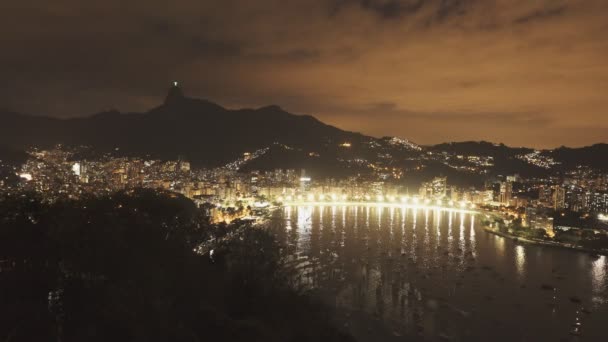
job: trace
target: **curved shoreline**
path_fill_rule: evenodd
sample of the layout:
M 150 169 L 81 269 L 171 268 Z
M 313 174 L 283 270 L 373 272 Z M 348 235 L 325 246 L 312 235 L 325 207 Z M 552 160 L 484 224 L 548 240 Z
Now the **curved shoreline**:
M 278 207 L 295 206 L 371 206 L 380 207 L 403 208 L 410 208 L 415 209 L 460 212 L 472 214 L 481 213 L 475 209 L 468 207 L 448 206 L 428 204 L 418 203 L 407 203 L 392 201 L 375 202 L 373 201 L 355 201 L 351 202 L 347 201 L 285 201 Z
M 463 212 L 471 214 L 484 214 L 496 217 L 501 217 L 495 213 L 482 210 L 472 210 L 464 208 L 438 206 L 418 204 L 387 202 L 345 202 L 341 201 L 333 202 L 322 202 L 306 201 L 298 202 L 293 201 L 289 202 L 285 202 L 275 208 L 276 209 L 283 207 L 292 206 L 369 206 L 390 207 L 424 209 L 457 212 Z M 531 239 L 526 238 L 507 233 L 482 225 L 482 229 L 487 232 L 501 237 L 509 239 L 515 242 L 521 242 L 526 244 L 566 249 L 596 255 L 603 255 L 608 256 L 608 250 L 596 250 L 578 246 L 568 245 L 559 242 Z
M 487 232 L 501 237 L 510 239 L 515 242 L 520 242 L 533 245 L 551 247 L 557 248 L 568 249 L 573 251 L 584 252 L 590 254 L 603 255 L 608 256 L 608 251 L 604 250 L 595 250 L 577 246 L 567 245 L 563 244 L 563 243 L 529 239 L 506 233 L 484 226 L 483 229 Z

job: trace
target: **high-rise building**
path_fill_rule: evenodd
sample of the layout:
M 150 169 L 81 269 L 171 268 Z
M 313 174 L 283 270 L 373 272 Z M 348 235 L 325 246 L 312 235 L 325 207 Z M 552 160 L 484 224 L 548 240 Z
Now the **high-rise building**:
M 183 161 L 183 160 L 179 162 L 179 169 L 183 172 L 189 172 L 190 170 L 190 163 L 187 161 Z
M 452 186 L 450 192 L 450 200 L 454 202 L 456 202 L 460 200 L 461 199 L 461 195 L 458 191 L 456 187 Z
M 552 207 L 553 205 L 552 191 L 551 187 L 545 185 L 541 185 L 539 189 L 539 200 L 540 204 L 546 207 Z
M 510 203 L 512 196 L 512 183 L 510 182 L 501 182 L 500 185 L 500 189 L 499 202 L 504 205 L 508 206 Z
M 571 185 L 566 188 L 565 199 L 567 209 L 577 212 L 584 211 L 586 206 L 585 203 L 586 202 L 585 197 L 585 191 L 580 187 L 575 185 Z
M 515 174 L 513 175 L 507 176 L 506 179 L 507 182 L 519 182 L 521 180 L 521 176 L 520 178 L 519 174 Z
M 561 210 L 565 208 L 566 207 L 565 203 L 566 195 L 566 191 L 563 187 L 557 186 L 554 191 L 553 194 L 553 208 L 556 210 Z
M 307 177 L 305 171 L 303 168 L 301 172 L 300 183 L 300 191 L 301 193 L 305 193 L 309 191 L 310 189 L 311 183 L 311 179 L 308 175 Z
M 589 210 L 592 212 L 603 213 L 607 213 L 608 211 L 608 192 L 597 191 L 592 193 L 591 194 L 589 202 Z
M 419 192 L 420 197 L 425 198 L 433 198 L 440 199 L 446 197 L 447 193 L 447 177 L 435 177 L 434 179 L 428 182 L 424 182 L 421 186 Z
M 419 196 L 422 198 L 428 198 L 432 197 L 432 188 L 430 187 L 428 182 L 423 182 L 425 183 L 422 183 L 419 189 Z
M 446 196 L 447 192 L 447 177 L 435 177 L 432 182 L 432 191 L 433 197 L 438 198 L 442 198 Z

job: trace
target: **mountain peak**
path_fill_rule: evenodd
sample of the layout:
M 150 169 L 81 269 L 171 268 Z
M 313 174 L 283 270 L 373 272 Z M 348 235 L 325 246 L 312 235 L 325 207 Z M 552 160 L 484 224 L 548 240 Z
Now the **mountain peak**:
M 279 106 L 277 105 L 268 105 L 270 106 L 266 106 L 259 108 L 258 107 L 258 111 L 266 111 L 281 112 L 285 112 L 285 110 Z
M 181 102 L 185 97 L 182 89 L 177 81 L 174 81 L 169 89 L 168 93 L 165 99 L 165 104 L 169 104 L 179 102 Z

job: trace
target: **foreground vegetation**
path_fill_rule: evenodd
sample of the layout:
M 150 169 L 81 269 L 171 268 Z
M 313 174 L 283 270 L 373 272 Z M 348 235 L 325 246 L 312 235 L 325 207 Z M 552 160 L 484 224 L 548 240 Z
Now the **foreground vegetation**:
M 172 194 L 141 190 L 132 192 L 121 192 L 108 197 L 79 200 L 68 200 L 47 204 L 34 194 L 11 195 L 0 199 L 0 341 L 204 341 L 342 341 L 351 340 L 333 328 L 327 308 L 290 287 L 273 237 L 264 230 L 248 227 L 238 223 L 231 226 L 211 226 L 189 200 Z M 207 253 L 196 253 L 200 244 L 214 240 L 212 257 Z

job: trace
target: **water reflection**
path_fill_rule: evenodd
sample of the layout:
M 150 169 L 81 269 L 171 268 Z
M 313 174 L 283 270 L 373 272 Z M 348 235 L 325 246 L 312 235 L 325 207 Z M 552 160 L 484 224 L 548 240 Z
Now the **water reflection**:
M 461 248 L 464 253 L 465 243 L 465 236 L 464 231 L 465 227 L 464 225 L 465 215 L 462 213 L 460 213 L 460 217 L 459 236 L 459 244 L 460 250 Z
M 600 256 L 598 259 L 592 262 L 592 282 L 593 300 L 594 304 L 598 305 L 605 304 L 607 299 L 604 295 L 606 293 L 608 285 L 606 281 L 607 277 L 607 271 L 606 256 Z
M 523 278 L 525 270 L 525 265 L 526 259 L 524 246 L 518 245 L 516 246 L 515 247 L 515 260 L 518 276 L 521 278 Z
M 438 340 L 447 339 L 473 341 L 557 340 L 568 338 L 573 322 L 584 322 L 584 328 L 580 325 L 580 334 L 591 341 L 605 337 L 603 319 L 608 313 L 606 256 L 594 259 L 588 255 L 559 249 L 520 245 L 483 231 L 474 214 L 428 209 L 374 206 L 302 206 L 286 207 L 277 219 L 277 237 L 284 244 L 287 260 L 296 268 L 300 285 L 318 290 L 327 301 L 348 313 L 338 317 L 359 338 L 366 340 L 382 340 L 375 324 L 365 322 L 380 322 L 389 334 L 419 339 Z
M 475 228 L 475 216 L 474 218 L 469 221 L 471 221 L 470 228 L 469 238 L 471 246 L 472 256 L 474 257 L 477 255 L 476 250 Z
M 496 247 L 497 255 L 502 258 L 505 254 L 505 239 L 495 235 L 492 235 L 494 242 L 494 243 Z

